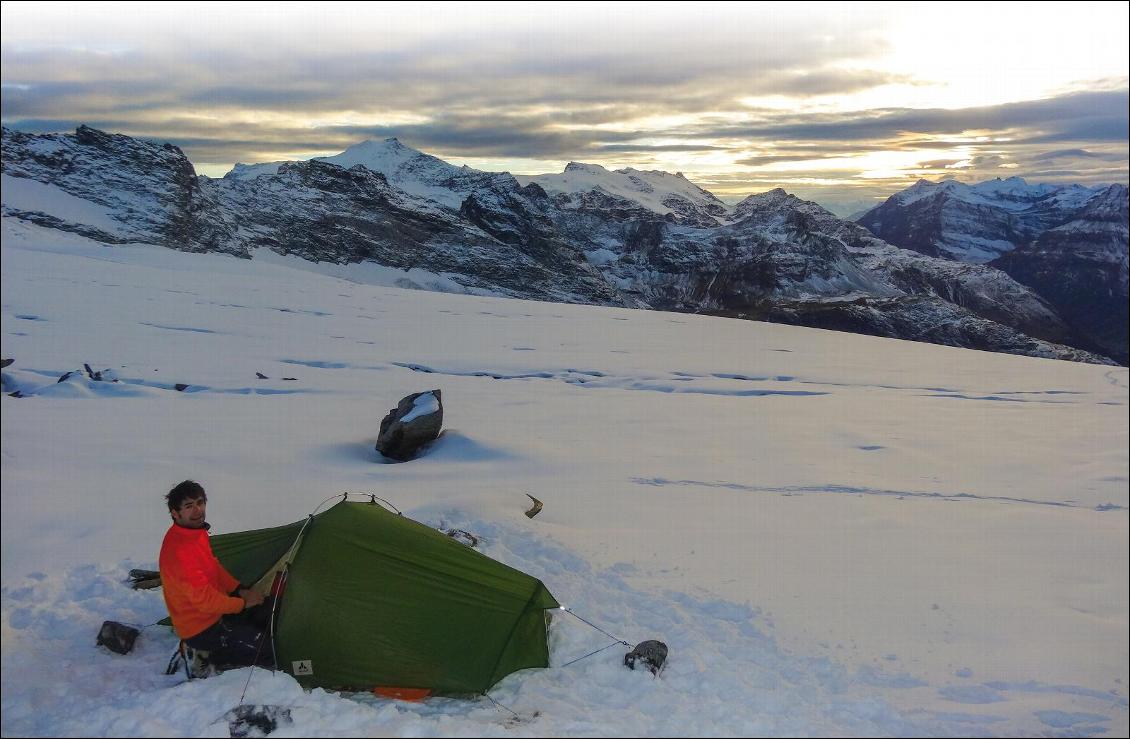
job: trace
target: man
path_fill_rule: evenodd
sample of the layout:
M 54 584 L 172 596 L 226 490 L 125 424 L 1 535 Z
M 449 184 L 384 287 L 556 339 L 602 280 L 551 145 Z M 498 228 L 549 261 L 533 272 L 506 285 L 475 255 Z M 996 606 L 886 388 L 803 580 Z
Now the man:
M 188 646 L 209 653 L 209 662 L 221 668 L 258 664 L 273 665 L 270 645 L 264 642 L 271 606 L 261 593 L 244 587 L 218 562 L 211 549 L 206 518 L 207 497 L 202 485 L 186 479 L 168 492 L 166 500 L 173 523 L 163 539 L 159 562 L 164 597 L 175 631 Z

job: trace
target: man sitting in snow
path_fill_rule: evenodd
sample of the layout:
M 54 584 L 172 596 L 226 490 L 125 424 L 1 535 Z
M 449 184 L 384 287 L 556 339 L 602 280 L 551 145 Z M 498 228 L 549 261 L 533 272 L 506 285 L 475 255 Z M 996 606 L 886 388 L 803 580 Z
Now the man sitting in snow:
M 190 647 L 209 653 L 209 662 L 219 667 L 232 667 L 254 664 L 274 664 L 270 645 L 263 643 L 272 605 L 261 593 L 244 587 L 221 565 L 212 552 L 206 520 L 207 497 L 202 485 L 187 479 L 175 487 L 165 497 L 173 523 L 164 538 L 159 559 L 159 566 L 165 601 L 176 633 Z

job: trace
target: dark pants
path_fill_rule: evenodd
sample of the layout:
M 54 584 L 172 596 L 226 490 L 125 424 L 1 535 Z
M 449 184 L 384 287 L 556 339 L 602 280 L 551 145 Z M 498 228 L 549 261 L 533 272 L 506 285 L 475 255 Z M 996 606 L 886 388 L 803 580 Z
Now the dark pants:
M 185 640 L 188 647 L 208 652 L 208 661 L 219 669 L 253 665 L 274 668 L 274 657 L 268 629 L 271 613 L 273 598 L 267 598 L 264 603 L 236 614 L 225 615 L 209 628 L 197 635 Z

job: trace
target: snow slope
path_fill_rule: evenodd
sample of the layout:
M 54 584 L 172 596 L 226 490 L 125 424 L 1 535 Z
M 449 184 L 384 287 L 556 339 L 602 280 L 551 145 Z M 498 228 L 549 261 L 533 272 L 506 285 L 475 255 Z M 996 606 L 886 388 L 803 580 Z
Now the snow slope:
M 673 174 L 658 170 L 645 171 L 629 168 L 611 171 L 597 164 L 570 162 L 560 174 L 520 175 L 516 178 L 523 186 L 534 182 L 549 194 L 577 198 L 593 191 L 599 191 L 627 201 L 659 215 L 697 215 L 706 222 L 720 223 L 730 213 L 730 208 L 715 196 L 686 179 L 681 173 Z
M 2 729 L 4 735 L 227 735 L 219 716 L 236 705 L 249 678 L 247 701 L 288 705 L 296 722 L 272 736 L 373 735 L 634 736 L 638 735 L 1123 736 L 1127 729 L 1128 370 L 988 353 L 918 343 L 702 316 L 411 291 L 368 285 L 275 263 L 137 245 L 112 247 L 5 217 L 2 250 L 2 354 L 16 361 L 5 370 L 2 423 Z M 489 702 L 436 699 L 417 704 L 299 689 L 285 673 L 239 670 L 191 684 L 162 672 L 176 641 L 163 627 L 147 627 L 132 654 L 119 657 L 93 645 L 103 619 L 151 624 L 164 615 L 160 594 L 122 585 L 129 567 L 152 567 L 168 520 L 162 494 L 185 477 L 199 480 L 211 494 L 209 517 L 217 533 L 295 522 L 341 491 L 373 491 L 422 522 L 464 529 L 481 537 L 485 553 L 543 579 L 559 601 L 628 642 L 659 637 L 672 649 L 660 679 L 621 667 L 622 647 L 564 666 L 609 640 L 563 613 L 551 627 L 551 668 L 508 676 L 490 695 L 522 716 L 518 721 Z M 372 448 L 381 418 L 404 395 L 442 388 L 447 431 L 422 459 L 385 465 Z M 119 383 L 56 378 L 84 364 L 116 371 Z M 528 491 L 546 503 L 541 515 L 527 520 Z

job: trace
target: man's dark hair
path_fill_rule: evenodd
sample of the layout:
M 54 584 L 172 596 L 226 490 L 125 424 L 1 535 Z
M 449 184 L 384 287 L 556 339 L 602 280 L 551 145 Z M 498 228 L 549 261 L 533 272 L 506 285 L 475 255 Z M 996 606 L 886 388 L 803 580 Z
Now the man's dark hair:
M 170 490 L 165 497 L 170 512 L 179 510 L 185 501 L 203 498 L 206 502 L 207 498 L 204 488 L 197 482 L 190 480 L 185 480 Z

